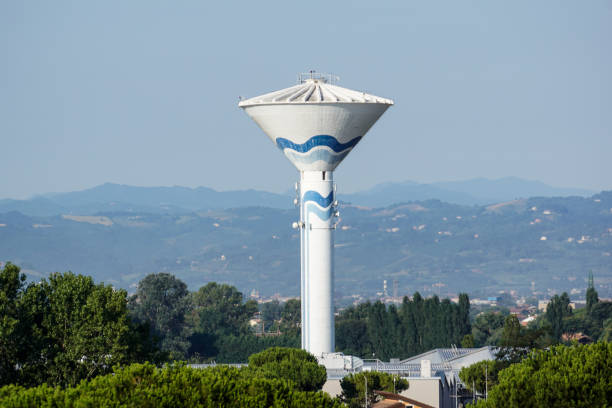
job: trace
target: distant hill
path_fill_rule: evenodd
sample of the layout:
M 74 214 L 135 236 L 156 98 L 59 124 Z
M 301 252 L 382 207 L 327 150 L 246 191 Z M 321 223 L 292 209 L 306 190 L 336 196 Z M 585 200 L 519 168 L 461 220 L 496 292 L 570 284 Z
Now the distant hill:
M 335 234 L 335 297 L 351 303 L 354 295 L 373 297 L 382 290 L 382 280 L 387 279 L 390 292 L 397 282 L 398 295 L 410 294 L 417 290 L 425 294 L 452 294 L 462 290 L 474 295 L 490 295 L 510 289 L 529 296 L 532 284 L 545 297 L 554 292 L 569 291 L 572 298 L 584 297 L 588 272 L 592 269 L 600 297 L 612 297 L 612 192 L 603 192 L 590 197 L 537 197 L 479 206 L 466 206 L 434 200 L 415 201 L 378 208 L 340 204 L 341 219 Z M 247 294 L 254 288 L 264 295 L 280 294 L 296 296 L 299 292 L 299 233 L 290 226 L 298 217 L 298 209 L 279 209 L 257 206 L 216 210 L 130 211 L 102 211 L 92 215 L 83 213 L 43 216 L 25 215 L 16 211 L 0 213 L 0 261 L 11 261 L 21 266 L 32 280 L 58 270 L 93 275 L 96 280 L 133 290 L 138 281 L 151 272 L 171 272 L 195 289 L 210 281 L 231 283 Z M 147 207 L 159 209 L 163 202 L 154 202 Z
M 563 197 L 572 196 L 589 197 L 598 192 L 586 189 L 553 187 L 541 182 L 537 181 L 526 180 L 514 177 L 507 177 L 494 180 L 484 178 L 480 178 L 464 181 L 442 182 L 433 183 L 432 185 L 441 189 L 468 194 L 476 199 L 475 204 L 488 204 L 511 200 L 519 198 L 540 197 Z
M 187 211 L 220 209 L 250 206 L 260 206 L 276 208 L 289 208 L 291 204 L 291 197 L 268 192 L 253 190 L 229 191 L 219 192 L 207 187 L 190 188 L 177 186 L 169 187 L 140 187 L 107 183 L 90 189 L 73 192 L 44 194 L 28 200 L 0 200 L 0 212 L 16 211 L 35 216 L 46 216 L 62 214 L 70 214 L 91 215 L 99 212 L 116 211 L 159 213 L 179 213 Z
M 117 211 L 179 214 L 186 211 L 209 210 L 256 206 L 284 209 L 292 208 L 293 194 L 279 194 L 255 190 L 217 191 L 206 187 L 190 188 L 177 186 L 169 187 L 138 187 L 108 183 L 89 189 L 73 192 L 45 194 L 26 200 L 0 199 L 0 212 L 18 211 L 24 214 L 36 216 L 46 216 L 63 214 L 93 215 L 99 212 Z M 516 178 L 504 178 L 496 180 L 478 179 L 464 181 L 423 184 L 409 181 L 398 183 L 385 183 L 364 191 L 351 194 L 340 194 L 338 199 L 346 203 L 370 207 L 382 207 L 404 202 L 437 199 L 445 202 L 464 205 L 482 205 L 522 198 L 533 197 L 590 196 L 596 192 L 582 189 L 555 188 L 536 181 L 529 181 Z
M 403 202 L 436 199 L 446 202 L 465 205 L 483 205 L 513 200 L 517 198 L 542 197 L 555 197 L 574 196 L 589 197 L 597 192 L 585 189 L 553 187 L 538 181 L 531 181 L 513 177 L 508 177 L 494 180 L 483 178 L 462 181 L 440 182 L 428 184 L 422 184 L 410 181 L 380 184 L 368 190 L 352 194 L 342 195 L 341 200 L 364 206 L 380 207 Z
M 420 184 L 415 182 L 407 181 L 406 182 L 390 183 L 380 184 L 370 189 L 351 194 L 343 194 L 338 198 L 342 201 L 356 205 L 371 207 L 382 207 L 398 203 L 414 201 L 419 201 L 435 199 L 450 203 L 468 205 L 478 204 L 479 200 L 468 193 L 459 191 L 454 191 L 429 184 Z

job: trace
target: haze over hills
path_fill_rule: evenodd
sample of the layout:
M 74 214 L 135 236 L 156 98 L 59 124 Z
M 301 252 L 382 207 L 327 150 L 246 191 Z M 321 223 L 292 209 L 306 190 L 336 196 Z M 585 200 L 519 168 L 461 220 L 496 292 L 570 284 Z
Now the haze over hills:
M 596 191 L 574 188 L 563 188 L 553 187 L 538 181 L 531 181 L 513 177 L 508 177 L 494 180 L 482 178 L 460 181 L 439 182 L 428 184 L 422 184 L 410 181 L 395 183 L 384 183 L 362 192 L 341 196 L 345 200 L 356 204 L 374 207 L 379 207 L 402 202 L 435 199 L 450 203 L 466 205 L 483 205 L 512 200 L 517 198 L 579 196 L 585 197 L 593 195 Z
M 5 200 L 0 204 L 0 261 L 11 261 L 23 267 L 32 279 L 57 271 L 71 270 L 131 290 L 147 273 L 164 271 L 175 274 L 195 289 L 209 281 L 227 282 L 247 293 L 254 289 L 265 295 L 276 293 L 295 297 L 299 292 L 299 234 L 289 226 L 299 217 L 296 208 L 264 207 L 265 199 L 279 206 L 291 201 L 290 197 L 249 191 L 225 193 L 208 189 L 164 188 L 141 188 L 108 184 L 83 192 L 54 194 L 23 201 Z M 463 290 L 475 295 L 491 295 L 500 290 L 514 290 L 530 295 L 532 286 L 545 298 L 555 291 L 573 291 L 572 298 L 583 296 L 589 269 L 595 274 L 597 289 L 602 297 L 612 297 L 612 192 L 603 192 L 590 197 L 544 197 L 526 198 L 487 205 L 463 205 L 434 200 L 408 201 L 403 194 L 392 195 L 393 185 L 378 186 L 375 190 L 405 203 L 387 204 L 382 208 L 369 208 L 377 194 L 357 199 L 360 205 L 341 203 L 341 219 L 336 234 L 336 296 L 347 302 L 355 296 L 375 297 L 382 288 L 382 280 L 387 279 L 390 290 L 396 280 L 400 296 L 414 292 L 450 294 Z M 228 209 L 204 208 L 220 205 L 215 202 L 216 195 Z M 10 207 L 16 203 L 23 205 L 19 211 Z M 520 194 L 512 191 L 512 199 Z
M 218 191 L 205 187 L 190 188 L 177 186 L 169 187 L 140 187 L 108 183 L 85 190 L 62 193 L 48 193 L 25 200 L 16 200 L 8 199 L 0 200 L 0 212 L 18 211 L 26 215 L 45 216 L 64 214 L 92 215 L 99 212 L 110 211 L 127 211 L 161 213 L 179 213 L 188 210 L 207 210 L 254 206 L 288 209 L 292 207 L 292 194 L 280 194 L 254 190 Z M 338 197 L 343 202 L 370 207 L 382 207 L 396 203 L 436 199 L 450 203 L 466 205 L 482 205 L 511 200 L 516 198 L 566 196 L 590 196 L 597 192 L 584 189 L 552 187 L 540 182 L 508 177 L 495 180 L 481 178 L 473 180 L 424 184 L 409 181 L 397 183 L 387 183 L 378 185 L 370 189 L 350 194 L 344 194 L 340 191 Z

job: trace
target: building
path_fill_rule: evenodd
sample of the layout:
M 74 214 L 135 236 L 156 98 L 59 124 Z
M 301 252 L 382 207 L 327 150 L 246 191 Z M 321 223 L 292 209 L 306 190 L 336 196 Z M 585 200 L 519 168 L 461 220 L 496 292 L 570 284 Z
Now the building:
M 484 360 L 495 360 L 495 350 L 492 346 L 478 348 L 438 348 L 403 360 L 393 359 L 388 362 L 377 360 L 363 360 L 356 357 L 343 356 L 340 352 L 324 356 L 328 360 L 319 359 L 320 364 L 327 366 L 328 380 L 322 389 L 333 396 L 341 393 L 340 381 L 345 375 L 365 371 L 379 371 L 399 375 L 409 381 L 409 389 L 402 392 L 402 396 L 430 407 L 439 408 L 451 408 L 456 406 L 455 398 L 458 404 L 471 400 L 472 396 L 461 381 L 458 374 L 462 368 Z

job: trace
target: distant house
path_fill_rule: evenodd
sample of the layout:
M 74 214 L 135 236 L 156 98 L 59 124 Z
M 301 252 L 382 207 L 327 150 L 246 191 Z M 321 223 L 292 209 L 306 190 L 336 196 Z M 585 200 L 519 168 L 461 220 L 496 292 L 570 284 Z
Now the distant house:
M 522 326 L 526 326 L 531 322 L 536 320 L 536 317 L 534 316 L 528 316 L 528 317 L 520 321 L 520 323 Z

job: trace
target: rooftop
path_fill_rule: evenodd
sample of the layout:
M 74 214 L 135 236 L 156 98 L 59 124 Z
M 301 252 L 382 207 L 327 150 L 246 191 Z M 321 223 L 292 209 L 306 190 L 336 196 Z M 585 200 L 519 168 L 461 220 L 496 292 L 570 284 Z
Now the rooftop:
M 308 74 L 300 74 L 297 85 L 244 100 L 238 103 L 240 107 L 256 105 L 281 104 L 316 104 L 339 103 L 374 103 L 392 105 L 392 100 L 380 97 L 363 92 L 345 88 L 332 84 L 337 81 L 337 77 L 312 72 Z

